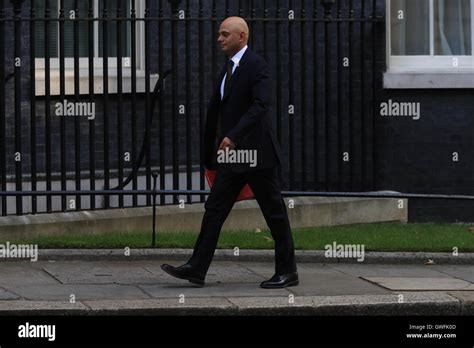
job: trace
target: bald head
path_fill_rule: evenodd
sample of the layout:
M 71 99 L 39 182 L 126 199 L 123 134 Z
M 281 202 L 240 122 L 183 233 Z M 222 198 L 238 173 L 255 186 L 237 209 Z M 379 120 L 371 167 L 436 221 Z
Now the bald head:
M 219 31 L 218 43 L 220 44 L 222 50 L 230 57 L 234 55 L 239 51 L 245 46 L 247 45 L 249 37 L 249 28 L 246 22 L 243 18 L 239 17 L 228 17 L 221 23 Z

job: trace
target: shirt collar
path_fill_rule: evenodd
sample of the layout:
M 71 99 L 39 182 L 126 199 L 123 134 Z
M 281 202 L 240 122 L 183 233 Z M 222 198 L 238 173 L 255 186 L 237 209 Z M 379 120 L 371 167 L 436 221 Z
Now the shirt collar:
M 234 66 L 237 67 L 239 66 L 239 63 L 248 47 L 248 45 L 245 46 L 230 59 L 234 62 Z

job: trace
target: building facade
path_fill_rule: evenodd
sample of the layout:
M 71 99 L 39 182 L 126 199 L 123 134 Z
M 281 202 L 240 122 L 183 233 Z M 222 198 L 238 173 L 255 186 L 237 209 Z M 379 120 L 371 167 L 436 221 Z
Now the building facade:
M 0 1 L 0 64 L 4 68 L 0 73 L 0 171 L 2 191 L 111 189 L 123 182 L 137 166 L 138 174 L 125 189 L 152 189 L 151 173 L 157 171 L 160 188 L 197 190 L 205 188 L 200 147 L 207 103 L 225 59 L 216 44 L 219 22 L 229 14 L 247 18 L 251 28 L 250 48 L 265 57 L 271 67 L 274 122 L 284 157 L 281 174 L 284 189 L 289 191 L 344 192 L 386 191 L 474 196 L 474 23 L 474 0 L 366 0 L 362 1 L 256 0 L 225 1 L 69 0 Z M 38 213 L 58 210 L 95 209 L 150 204 L 150 196 L 103 197 L 65 194 L 57 197 L 2 196 L 2 214 Z M 474 221 L 474 202 L 470 200 L 409 199 L 409 220 L 415 222 L 442 221 Z M 160 204 L 175 203 L 180 199 L 202 201 L 203 197 L 187 195 L 161 198 Z M 157 97 L 153 92 L 157 83 L 162 83 L 162 93 Z

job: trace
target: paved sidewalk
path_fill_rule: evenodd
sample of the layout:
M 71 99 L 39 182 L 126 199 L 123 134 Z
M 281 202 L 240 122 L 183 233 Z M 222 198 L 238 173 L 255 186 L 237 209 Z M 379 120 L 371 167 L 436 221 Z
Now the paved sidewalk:
M 84 261 L 35 261 L 0 261 L 0 315 L 51 314 L 82 315 L 120 314 L 155 315 L 194 314 L 217 315 L 249 314 L 334 315 L 474 315 L 474 265 L 377 264 L 373 263 L 299 263 L 300 286 L 283 289 L 271 290 L 259 288 L 259 283 L 273 275 L 274 266 L 273 262 L 225 261 L 214 261 L 207 276 L 205 288 L 197 287 L 186 281 L 172 278 L 159 268 L 164 261 L 177 266 L 183 262 L 174 260 Z

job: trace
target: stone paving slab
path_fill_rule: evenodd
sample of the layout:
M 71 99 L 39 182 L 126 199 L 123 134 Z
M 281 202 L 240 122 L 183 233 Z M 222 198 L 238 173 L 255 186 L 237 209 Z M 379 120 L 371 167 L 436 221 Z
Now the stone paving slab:
M 316 277 L 301 277 L 300 286 L 290 288 L 292 292 L 298 295 L 351 295 L 374 294 L 385 294 L 391 292 L 385 289 L 359 278 L 342 274 L 340 275 L 319 275 Z
M 257 297 L 237 298 L 229 298 L 229 301 L 237 306 L 240 314 L 256 315 L 264 313 L 284 315 L 398 315 L 430 315 L 434 314 L 443 315 L 458 315 L 460 310 L 459 302 L 456 298 L 443 293 L 408 293 L 403 293 L 403 302 L 400 304 L 400 297 L 394 294 L 386 295 L 324 296 L 295 296 L 293 302 L 289 302 L 287 298 L 261 298 Z
M 12 262 L 0 263 L 0 287 L 6 285 L 44 285 L 50 284 L 52 285 L 60 283 L 43 270 L 42 265 L 48 264 L 46 263 L 38 264 L 38 262 L 28 262 Z
M 325 275 L 340 275 L 340 272 L 334 270 L 324 264 L 307 263 L 297 264 L 297 270 L 299 275 L 305 274 L 314 276 Z M 267 262 L 236 262 L 236 263 L 252 272 L 261 276 L 266 279 L 272 276 L 275 272 L 274 265 Z
M 44 270 L 63 284 L 118 284 L 156 283 L 164 280 L 163 274 L 155 274 L 144 268 L 127 261 L 119 262 L 84 262 L 86 261 L 76 262 L 67 261 L 45 265 Z
M 3 315 L 64 315 L 62 314 L 75 315 L 86 314 L 90 309 L 80 302 L 72 303 L 68 301 L 38 301 L 20 300 L 16 301 L 8 300 L 0 301 L 0 314 Z
M 362 278 L 391 290 L 401 291 L 405 290 L 409 291 L 422 290 L 432 290 L 436 291 L 447 290 L 469 290 L 474 291 L 474 284 L 465 281 L 460 279 L 452 278 L 418 278 L 410 277 L 412 278 L 400 277 L 364 277 Z
M 474 283 L 474 266 L 470 265 L 436 265 L 432 268 L 439 272 L 448 276 L 459 278 L 469 282 Z
M 230 301 L 225 298 L 186 298 L 181 302 L 177 299 L 161 299 L 129 300 L 119 301 L 111 300 L 89 301 L 82 302 L 96 314 L 103 314 L 108 315 L 112 314 L 131 315 L 135 314 L 144 315 L 148 314 L 157 315 L 177 315 L 190 314 L 194 315 L 207 314 L 219 315 L 217 314 L 227 315 L 238 312 L 236 308 Z
M 253 284 L 245 283 L 208 284 L 204 287 L 200 287 L 188 282 L 185 280 L 182 281 L 178 280 L 175 284 L 155 285 L 143 285 L 139 287 L 152 298 L 179 298 L 180 294 L 186 297 L 220 297 L 255 296 L 287 296 L 292 293 L 287 289 L 264 289 L 260 288 L 258 283 Z
M 325 275 L 340 275 L 341 273 L 328 266 L 332 264 L 322 264 L 306 263 L 302 263 L 297 265 L 299 274 L 306 274 L 314 276 Z M 258 266 L 265 270 L 265 264 L 261 264 Z
M 450 278 L 450 275 L 442 273 L 432 266 L 418 265 L 388 265 L 370 264 L 362 266 L 355 264 L 330 264 L 326 266 L 331 269 L 336 270 L 342 273 L 349 274 L 358 277 L 400 277 L 431 278 L 441 278 L 443 277 Z M 465 266 L 454 266 L 452 268 L 463 267 Z
M 19 296 L 8 291 L 4 289 L 0 289 L 0 300 L 12 300 L 21 298 Z
M 25 299 L 29 300 L 64 301 L 69 301 L 73 293 L 76 301 L 79 301 L 87 299 L 127 299 L 150 298 L 137 287 L 125 285 L 105 284 L 98 285 L 92 284 L 84 284 L 64 285 L 58 284 L 56 285 L 21 286 L 10 287 L 6 287 L 6 289 L 20 296 Z

